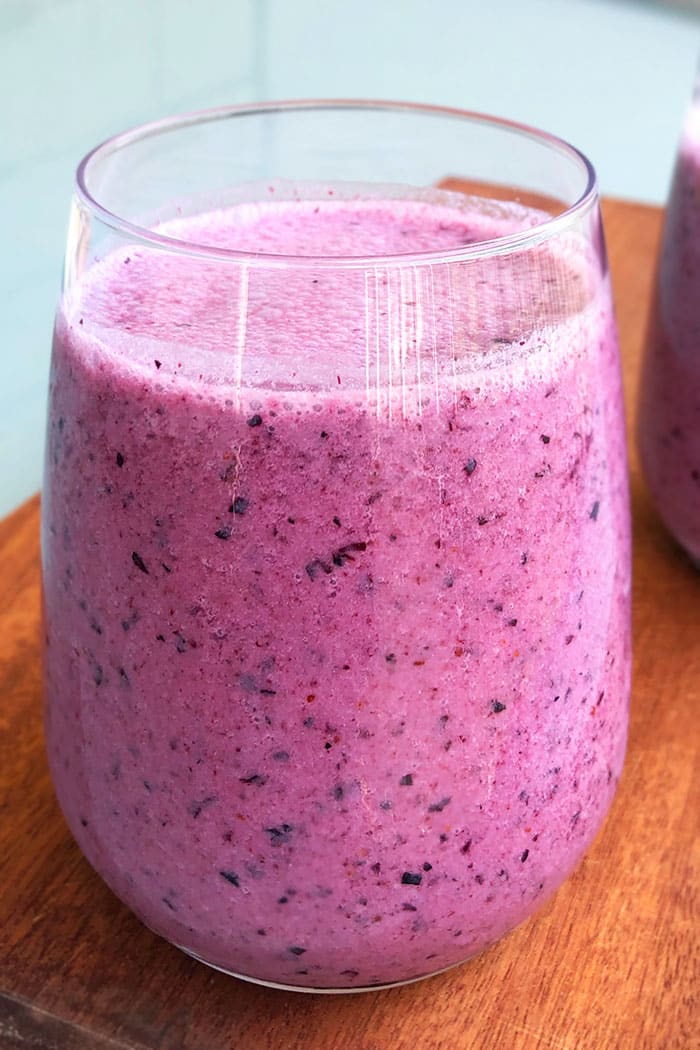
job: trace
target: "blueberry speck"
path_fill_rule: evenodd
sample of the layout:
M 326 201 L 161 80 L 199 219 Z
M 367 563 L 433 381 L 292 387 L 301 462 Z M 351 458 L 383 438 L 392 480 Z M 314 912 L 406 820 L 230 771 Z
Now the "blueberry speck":
M 402 786 L 412 786 L 413 782 L 413 777 L 410 773 L 401 777 L 399 783 Z
M 520 857 L 520 861 L 524 863 L 527 859 L 529 855 L 529 850 L 525 849 L 522 853 Z
M 506 710 L 506 705 L 500 701 L 494 700 L 491 704 L 491 708 L 493 713 L 499 714 Z
M 167 897 L 163 897 L 162 899 L 161 897 L 162 902 L 171 910 L 174 911 L 176 910 L 175 906 Z
M 336 801 L 340 801 L 344 796 L 344 789 L 342 785 L 338 784 L 334 786 L 332 793 L 333 797 Z
M 385 659 L 387 663 L 392 664 L 396 664 L 396 657 L 395 653 L 391 652 L 386 654 Z
M 595 501 L 589 515 L 592 520 L 596 521 L 598 517 L 600 505 L 600 501 Z
M 269 827 L 265 829 L 270 836 L 272 846 L 279 846 L 287 843 L 290 839 L 293 827 L 286 823 L 277 826 Z
M 540 434 L 540 439 L 542 443 L 546 445 L 549 444 L 551 439 L 549 435 L 544 434 Z
M 316 558 L 306 564 L 305 569 L 306 573 L 310 580 L 315 580 L 318 576 L 320 571 L 324 572 L 327 575 L 332 572 L 332 566 L 320 559 Z
M 235 887 L 239 887 L 240 883 L 239 876 L 235 873 L 229 870 L 220 870 L 219 875 L 228 882 Z
M 341 521 L 339 517 L 338 516 L 334 516 L 332 520 L 333 520 L 333 524 L 337 527 L 341 527 Z
M 246 420 L 249 427 L 262 427 L 262 416 L 257 412 Z
M 332 558 L 333 564 L 339 567 L 343 566 L 348 561 L 354 561 L 353 553 L 358 552 L 362 552 L 366 550 L 366 543 L 363 541 L 356 541 L 348 544 L 332 552 Z
M 154 363 L 157 369 L 160 369 L 162 364 L 162 362 L 156 359 L 154 359 Z
M 230 507 L 230 513 L 238 515 L 244 515 L 249 505 L 249 501 L 243 497 L 237 496 L 233 501 Z
M 401 877 L 401 884 L 406 885 L 412 885 L 417 886 L 421 884 L 422 880 L 422 875 L 419 873 L 404 871 Z
M 428 805 L 428 812 L 442 812 L 445 808 L 451 801 L 451 796 L 442 797 L 438 802 Z
M 249 776 L 240 778 L 240 782 L 247 785 L 252 784 L 258 786 L 264 786 L 268 780 L 268 776 L 255 773 Z
M 467 476 L 471 476 L 475 471 L 477 466 L 477 462 L 474 458 L 470 458 L 464 466 L 464 470 Z
M 116 462 L 118 467 L 123 467 L 124 461 L 124 457 L 122 453 L 121 452 L 117 452 L 116 457 Z
M 83 827 L 87 827 L 88 825 L 88 820 L 83 817 L 81 817 L 81 824 Z
M 223 540 L 227 540 L 230 538 L 232 531 L 231 527 L 227 525 L 222 527 L 215 531 L 215 535 L 218 539 Z
M 376 862 L 371 865 L 371 869 L 370 870 L 376 875 L 380 874 L 381 868 L 381 864 L 378 862 Z
M 288 761 L 290 756 L 288 752 L 284 750 L 280 750 L 273 753 L 273 759 L 279 761 Z
M 404 902 L 402 905 L 402 910 L 407 911 L 414 912 L 418 911 L 417 910 L 416 906 L 412 904 Z
M 475 882 L 481 886 L 484 882 L 484 877 L 482 874 L 478 874 L 474 876 Z
M 298 946 L 292 946 L 287 949 L 290 953 L 296 956 L 300 956 L 307 952 L 305 948 Z
M 425 862 L 423 865 L 423 870 L 424 872 L 428 872 L 432 870 L 432 866 L 429 862 Z
M 392 807 L 392 803 L 388 800 L 383 800 L 385 801 L 380 802 L 380 808 L 385 811 L 389 811 Z
M 140 555 L 135 551 L 133 551 L 131 557 L 133 564 L 141 571 L 146 574 L 149 574 L 149 571 Z
M 508 621 L 508 626 L 513 627 L 517 626 L 518 621 L 517 618 L 513 618 Z
M 320 432 L 320 437 L 325 440 L 329 438 L 329 433 L 324 430 Z
M 188 808 L 190 814 L 194 819 L 198 818 L 202 811 L 202 810 L 219 800 L 216 795 L 210 795 L 198 800 L 193 801 Z
M 258 928 L 256 932 L 259 936 L 266 936 L 266 930 L 262 928 Z

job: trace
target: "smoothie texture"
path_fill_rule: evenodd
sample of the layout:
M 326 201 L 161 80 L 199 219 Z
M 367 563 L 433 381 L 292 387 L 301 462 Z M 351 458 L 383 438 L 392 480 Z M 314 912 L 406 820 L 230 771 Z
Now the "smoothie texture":
M 638 441 L 644 473 L 658 510 L 667 527 L 696 563 L 700 564 L 700 98 L 696 98 L 688 113 L 681 141 L 667 210 L 653 302 L 649 322 L 640 398 Z
M 352 989 L 421 977 L 476 954 L 532 914 L 572 870 L 600 826 L 619 779 L 625 748 L 629 683 L 629 516 L 617 341 L 607 276 L 575 239 L 460 263 L 388 262 L 380 256 L 450 249 L 536 224 L 537 214 L 412 200 L 339 201 L 246 204 L 169 224 L 169 234 L 201 244 L 306 256 L 297 267 L 201 258 L 137 244 L 116 248 L 66 291 L 57 317 L 52 366 L 43 525 L 47 750 L 61 807 L 82 851 L 115 892 L 150 928 L 192 954 L 232 973 L 287 986 Z M 375 256 L 368 265 L 315 265 L 319 256 Z

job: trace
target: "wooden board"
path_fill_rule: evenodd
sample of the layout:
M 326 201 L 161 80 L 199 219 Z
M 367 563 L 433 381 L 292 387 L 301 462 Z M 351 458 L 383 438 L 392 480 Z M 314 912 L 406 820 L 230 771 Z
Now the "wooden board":
M 38 501 L 33 499 L 0 524 L 0 928 L 0 1047 L 83 1050 L 249 1050 L 434 1050 L 526 1050 L 543 1047 L 558 1050 L 691 1050 L 700 1046 L 699 984 L 700 780 L 698 776 L 698 705 L 700 698 L 700 578 L 662 530 L 643 487 L 633 446 L 631 452 L 634 525 L 634 689 L 629 753 L 621 787 L 605 827 L 579 869 L 542 912 L 480 958 L 437 978 L 392 991 L 337 997 L 275 992 L 238 982 L 199 965 L 150 933 L 118 902 L 81 857 L 64 824 L 52 794 L 42 745 L 39 627 Z M 636 379 L 661 211 L 640 205 L 608 202 L 605 214 L 622 340 L 629 413 L 633 423 Z

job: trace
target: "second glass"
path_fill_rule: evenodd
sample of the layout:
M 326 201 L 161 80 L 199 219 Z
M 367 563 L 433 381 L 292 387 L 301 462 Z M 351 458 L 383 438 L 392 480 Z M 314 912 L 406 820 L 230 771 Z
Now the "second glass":
M 700 88 L 698 84 L 683 127 L 666 214 L 649 319 L 640 389 L 638 420 L 638 442 L 645 477 L 659 512 L 665 524 L 696 565 L 700 566 Z
M 48 751 L 58 798 L 81 849 L 111 887 L 152 929 L 200 959 L 246 979 L 315 990 L 354 990 L 424 977 L 476 954 L 532 913 L 571 871 L 599 828 L 619 780 L 625 747 L 629 682 L 629 512 L 618 350 L 594 175 L 582 155 L 549 135 L 477 115 L 398 105 L 316 103 L 234 109 L 147 126 L 98 148 L 80 167 L 52 360 L 43 523 Z

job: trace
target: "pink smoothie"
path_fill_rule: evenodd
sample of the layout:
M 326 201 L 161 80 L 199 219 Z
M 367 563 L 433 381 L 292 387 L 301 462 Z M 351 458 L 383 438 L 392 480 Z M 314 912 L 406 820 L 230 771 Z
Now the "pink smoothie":
M 667 211 L 653 305 L 650 319 L 641 388 L 638 438 L 644 473 L 659 511 L 668 528 L 696 562 L 700 563 L 700 97 L 689 111 L 681 142 Z
M 629 529 L 618 355 L 607 280 L 573 239 L 557 256 L 551 245 L 471 264 L 276 269 L 194 259 L 136 245 L 114 251 L 67 292 L 58 315 L 52 368 L 43 533 L 48 751 L 59 800 L 78 844 L 115 892 L 155 931 L 207 961 L 237 974 L 300 987 L 356 988 L 419 977 L 481 951 L 535 910 L 571 871 L 599 827 L 619 780 L 625 746 L 629 676 Z M 171 225 L 170 233 L 206 243 L 284 253 L 355 255 L 451 248 L 537 221 L 531 213 L 484 212 L 411 200 L 241 206 Z

